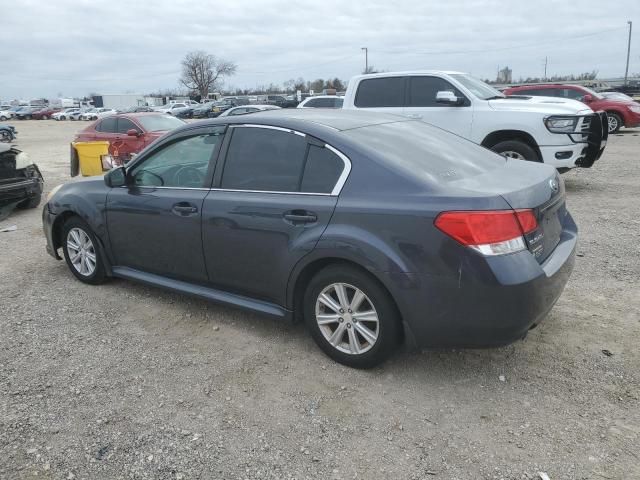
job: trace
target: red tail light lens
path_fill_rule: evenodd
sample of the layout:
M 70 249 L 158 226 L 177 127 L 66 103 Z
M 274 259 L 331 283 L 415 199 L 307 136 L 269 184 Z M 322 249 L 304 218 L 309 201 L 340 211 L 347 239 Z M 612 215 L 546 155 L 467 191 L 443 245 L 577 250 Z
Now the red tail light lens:
M 471 247 L 485 255 L 496 255 L 516 252 L 527 248 L 522 235 L 537 229 L 537 222 L 533 210 L 500 210 L 498 211 L 461 211 L 443 212 L 435 219 L 435 226 L 440 230 L 463 245 Z

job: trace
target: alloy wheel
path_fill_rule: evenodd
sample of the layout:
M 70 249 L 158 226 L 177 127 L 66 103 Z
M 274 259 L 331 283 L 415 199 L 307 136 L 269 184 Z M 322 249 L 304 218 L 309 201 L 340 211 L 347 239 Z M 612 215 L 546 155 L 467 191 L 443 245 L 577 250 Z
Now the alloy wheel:
M 87 277 L 91 276 L 96 271 L 96 251 L 92 241 L 88 234 L 83 230 L 77 227 L 71 229 L 68 234 L 66 244 L 70 262 L 78 273 Z
M 616 117 L 609 114 L 608 119 L 608 129 L 609 133 L 616 131 L 618 127 L 618 121 Z
M 323 336 L 336 350 L 347 354 L 358 355 L 369 351 L 376 343 L 379 333 L 379 321 L 378 314 L 371 300 L 359 289 L 352 285 L 344 283 L 333 283 L 322 290 L 316 299 L 315 314 L 316 321 Z
M 504 151 L 500 154 L 507 158 L 511 158 L 521 160 L 526 160 L 524 156 L 520 153 L 515 151 Z

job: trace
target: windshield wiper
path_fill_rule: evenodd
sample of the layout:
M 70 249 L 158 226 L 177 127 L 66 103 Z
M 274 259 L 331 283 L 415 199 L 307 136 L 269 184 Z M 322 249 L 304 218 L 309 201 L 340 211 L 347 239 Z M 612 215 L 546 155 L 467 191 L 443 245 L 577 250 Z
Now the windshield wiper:
M 484 99 L 487 100 L 502 99 L 507 98 L 506 96 L 502 95 L 497 95 L 490 97 Z

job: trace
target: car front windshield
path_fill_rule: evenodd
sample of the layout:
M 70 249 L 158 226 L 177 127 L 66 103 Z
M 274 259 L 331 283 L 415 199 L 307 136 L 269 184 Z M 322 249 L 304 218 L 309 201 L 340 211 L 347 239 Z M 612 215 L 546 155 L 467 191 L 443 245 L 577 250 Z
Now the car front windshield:
M 147 131 L 151 132 L 172 130 L 186 124 L 183 121 L 175 117 L 167 115 L 145 115 L 137 118 L 137 120 L 143 127 Z
M 504 98 L 505 96 L 501 92 L 482 81 L 474 77 L 467 74 L 451 74 L 451 76 L 471 92 L 475 97 L 485 100 L 493 98 Z

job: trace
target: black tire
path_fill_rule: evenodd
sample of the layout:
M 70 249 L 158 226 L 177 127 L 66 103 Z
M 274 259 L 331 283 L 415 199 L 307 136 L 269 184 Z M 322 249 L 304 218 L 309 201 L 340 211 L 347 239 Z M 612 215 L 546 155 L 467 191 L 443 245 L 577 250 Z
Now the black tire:
M 64 257 L 68 267 L 75 277 L 84 283 L 95 285 L 103 283 L 106 278 L 105 267 L 101 257 L 100 244 L 95 235 L 87 223 L 77 216 L 73 216 L 66 220 L 62 229 L 62 237 L 59 239 L 62 246 Z M 73 264 L 70 258 L 69 248 L 67 240 L 69 233 L 73 229 L 78 229 L 84 232 L 90 238 L 93 248 L 93 252 L 95 256 L 95 268 L 91 274 L 82 274 Z
M 24 201 L 17 205 L 17 208 L 24 209 L 30 209 L 37 208 L 39 205 L 41 201 L 42 194 L 40 193 L 31 198 Z
M 617 133 L 623 125 L 623 121 L 621 117 L 616 113 L 611 112 L 607 112 L 608 122 L 608 133 L 613 134 Z
M 520 160 L 524 160 L 537 162 L 541 161 L 535 149 L 523 142 L 518 140 L 509 140 L 500 142 L 490 148 L 493 151 L 508 158 L 518 158 L 517 155 L 521 156 Z M 513 156 L 512 152 L 518 154 Z
M 0 121 L 5 121 L 9 119 L 5 116 L 0 116 Z
M 3 131 L 0 131 L 0 142 L 7 143 L 13 141 L 13 135 L 9 132 L 5 130 L 1 130 Z
M 314 276 L 307 287 L 303 301 L 304 320 L 314 340 L 324 353 L 334 360 L 349 367 L 366 369 L 374 367 L 385 361 L 393 352 L 398 345 L 400 318 L 394 303 L 388 293 L 378 282 L 365 272 L 347 265 L 336 264 L 323 269 Z M 362 302 L 366 302 L 365 311 L 371 307 L 377 314 L 378 321 L 377 328 L 377 339 L 371 344 L 367 343 L 364 336 L 357 332 L 357 327 L 350 327 L 358 323 L 357 319 L 351 318 L 348 312 L 344 312 L 344 319 L 340 321 L 343 326 L 340 338 L 347 337 L 347 341 L 352 334 L 358 338 L 358 346 L 364 345 L 364 353 L 346 353 L 333 346 L 324 335 L 316 319 L 316 303 L 321 293 L 333 284 L 345 284 L 349 287 L 358 289 L 368 297 Z M 370 330 L 375 328 L 375 324 L 362 320 Z M 334 332 L 341 327 L 336 322 Z M 332 327 L 327 325 L 326 328 L 330 331 Z M 341 343 L 341 348 L 347 348 Z M 352 329 L 352 333 L 346 329 Z

